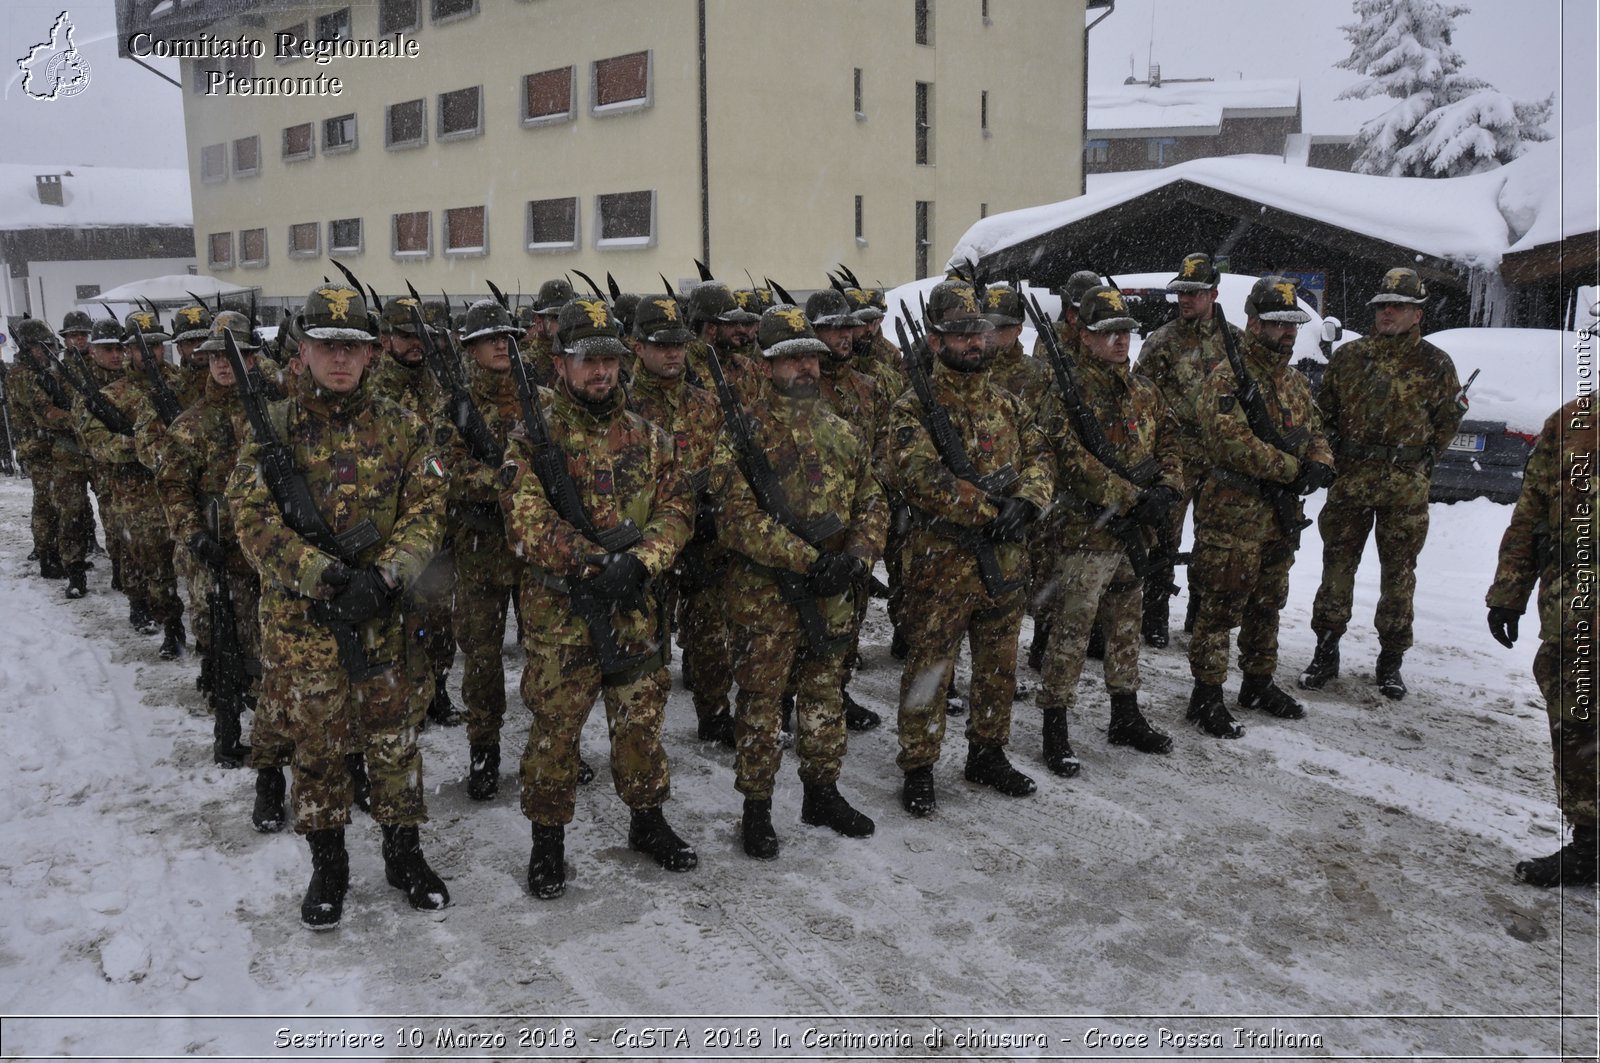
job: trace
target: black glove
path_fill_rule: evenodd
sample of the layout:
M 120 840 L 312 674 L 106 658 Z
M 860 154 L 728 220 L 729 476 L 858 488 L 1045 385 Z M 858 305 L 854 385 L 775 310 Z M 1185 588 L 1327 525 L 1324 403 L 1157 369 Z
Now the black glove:
M 208 566 L 215 567 L 222 565 L 225 559 L 225 551 L 219 542 L 205 531 L 196 531 L 189 538 L 186 545 L 195 557 Z
M 1038 509 L 1033 503 L 1019 497 L 1008 497 L 999 501 L 1001 511 L 986 527 L 985 531 L 989 538 L 997 542 L 1023 542 L 1028 525 L 1037 517 Z
M 1325 463 L 1312 461 L 1304 463 L 1298 476 L 1289 484 L 1289 488 L 1298 495 L 1304 496 L 1331 485 L 1335 477 L 1335 470 Z
M 1172 506 L 1179 502 L 1181 495 L 1173 488 L 1163 483 L 1142 490 L 1127 515 L 1135 522 L 1150 529 L 1160 529 L 1165 525 Z
M 1488 627 L 1493 638 L 1502 645 L 1508 648 L 1513 647 L 1518 637 L 1519 620 L 1521 613 L 1505 607 L 1489 607 L 1488 612 Z
M 589 581 L 591 591 L 599 598 L 611 601 L 620 601 L 633 597 L 641 591 L 647 579 L 648 574 L 642 561 L 630 552 L 618 552 L 593 556 L 587 560 L 601 568 L 601 572 Z
M 398 592 L 389 586 L 377 569 L 369 567 L 354 571 L 343 588 L 323 605 L 324 618 L 337 622 L 359 624 L 389 613 Z
M 330 587 L 343 587 L 349 584 L 355 571 L 338 559 L 333 559 L 325 568 L 320 577 L 320 582 Z
M 716 518 L 719 506 L 716 497 L 708 493 L 702 493 L 697 499 L 692 538 L 696 542 L 707 542 L 716 539 Z
M 818 597 L 830 597 L 843 593 L 857 576 L 864 572 L 864 566 L 860 560 L 851 555 L 841 552 L 828 551 L 821 554 L 808 569 L 806 574 L 807 584 L 812 593 Z

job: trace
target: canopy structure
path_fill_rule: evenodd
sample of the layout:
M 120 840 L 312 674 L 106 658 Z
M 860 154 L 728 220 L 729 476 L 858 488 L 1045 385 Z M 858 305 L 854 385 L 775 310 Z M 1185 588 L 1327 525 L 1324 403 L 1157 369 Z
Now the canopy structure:
M 124 303 L 149 302 L 158 307 L 173 307 L 190 304 L 194 295 L 211 301 L 218 296 L 242 295 L 259 289 L 218 280 L 213 277 L 185 274 L 159 276 L 127 283 L 105 291 L 89 302 Z

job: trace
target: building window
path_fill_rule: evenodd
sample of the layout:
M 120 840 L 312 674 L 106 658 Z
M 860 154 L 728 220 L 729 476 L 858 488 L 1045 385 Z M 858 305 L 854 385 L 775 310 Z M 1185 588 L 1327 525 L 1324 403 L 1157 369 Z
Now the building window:
M 929 276 L 929 258 L 931 242 L 932 203 L 928 201 L 917 201 L 915 207 L 915 278 L 923 278 Z
M 481 85 L 439 94 L 438 99 L 438 135 L 440 140 L 459 139 L 480 135 L 483 131 L 481 99 L 482 93 Z
M 571 120 L 574 116 L 575 67 L 569 66 L 527 75 L 524 79 L 524 125 L 540 125 Z
M 316 222 L 296 223 L 289 226 L 287 250 L 290 258 L 314 257 L 320 251 L 319 244 L 320 225 Z
M 363 234 L 361 218 L 332 219 L 328 224 L 328 241 L 330 253 L 341 254 L 350 254 L 359 253 L 363 248 L 362 234 Z
M 75 299 L 80 302 L 96 298 L 101 294 L 102 286 L 97 284 L 91 284 L 87 285 L 75 285 L 76 294 Z
M 303 58 L 300 50 L 302 42 L 307 39 L 307 23 L 303 21 L 283 28 L 275 32 L 272 43 L 272 50 L 276 61 L 280 63 L 290 62 Z
M 386 148 L 392 149 L 417 147 L 426 143 L 426 99 L 419 99 L 389 105 L 385 108 Z
M 863 68 L 853 68 L 853 103 L 854 115 L 857 120 L 864 120 L 866 116 L 864 109 L 863 76 Z
M 239 233 L 240 242 L 239 247 L 240 265 L 248 267 L 261 267 L 267 265 L 267 248 L 266 231 L 263 227 L 255 229 L 244 230 Z
M 1098 139 L 1086 141 L 1084 148 L 1085 161 L 1089 163 L 1108 163 L 1110 156 L 1110 145 L 1108 140 Z
M 238 56 L 227 60 L 226 67 L 230 73 L 239 78 L 246 78 L 253 77 L 255 73 L 255 61 L 253 56 Z
M 986 218 L 988 215 L 988 210 L 989 206 L 987 202 L 980 202 L 980 219 Z
M 285 161 L 297 161 L 313 157 L 315 150 L 315 140 L 312 123 L 307 123 L 283 128 L 282 156 Z
M 235 176 L 248 176 L 260 174 L 260 139 L 258 135 L 233 140 L 233 172 Z
M 932 0 L 914 0 L 915 42 L 920 45 L 933 45 L 933 21 Z
M 987 90 L 982 90 L 980 94 L 980 125 L 983 137 L 988 137 L 992 136 L 989 120 L 989 94 Z
M 435 23 L 467 17 L 477 13 L 478 8 L 477 0 L 432 0 L 431 9 L 431 18 Z
M 1176 139 L 1169 137 L 1146 138 L 1146 161 L 1152 163 L 1157 167 L 1163 167 L 1168 163 L 1166 158 L 1168 149 L 1176 145 Z
M 640 248 L 654 246 L 655 194 L 652 190 L 598 195 L 596 199 L 596 211 L 594 244 L 596 248 Z
M 207 263 L 210 268 L 228 268 L 233 265 L 232 240 L 232 232 L 221 232 L 208 235 L 207 252 Z
M 323 134 L 323 154 L 353 150 L 357 147 L 357 134 L 356 117 L 353 113 L 325 119 Z
M 990 0 L 981 0 L 981 16 L 982 24 L 986 27 L 992 25 L 992 21 L 990 9 Z
M 932 83 L 917 82 L 915 94 L 915 162 L 919 165 L 932 165 L 932 136 L 931 111 Z
M 528 205 L 527 249 L 531 251 L 553 251 L 576 250 L 579 245 L 578 220 L 578 200 L 575 196 L 531 201 Z
M 444 213 L 444 234 L 445 250 L 447 254 L 467 255 L 481 255 L 486 253 L 486 208 L 482 206 L 446 209 Z
M 206 95 L 211 73 L 220 73 L 223 68 L 220 60 L 209 59 L 196 61 L 192 64 L 192 87 L 195 94 Z
M 601 114 L 647 107 L 651 101 L 651 54 L 648 50 L 598 61 L 592 64 L 591 101 L 591 114 Z
M 420 25 L 420 0 L 379 0 L 379 34 L 384 35 L 417 30 Z
M 431 213 L 426 211 L 393 214 L 393 255 L 398 256 L 425 257 L 431 253 Z
M 201 178 L 203 182 L 213 183 L 225 180 L 227 176 L 227 146 L 223 144 L 215 144 L 202 147 L 200 160 Z
M 316 18 L 316 41 L 344 40 L 351 39 L 352 33 L 350 8 L 344 8 Z
M 867 246 L 864 230 L 864 196 L 857 194 L 854 198 L 854 234 L 857 245 L 863 247 Z

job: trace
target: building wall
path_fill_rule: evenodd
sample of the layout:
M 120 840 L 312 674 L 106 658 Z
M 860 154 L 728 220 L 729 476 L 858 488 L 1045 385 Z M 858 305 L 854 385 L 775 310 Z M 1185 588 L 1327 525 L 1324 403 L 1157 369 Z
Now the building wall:
M 52 261 L 0 262 L 0 275 L 8 277 L 8 282 L 0 292 L 0 315 L 19 316 L 24 313 L 44 317 L 54 326 L 58 326 L 65 313 L 78 305 L 77 290 L 79 286 L 96 285 L 104 291 L 122 284 L 155 276 L 186 273 L 196 263 L 192 257 L 165 258 L 95 259 L 75 259 Z M 96 317 L 104 315 L 92 298 L 86 302 Z M 15 276 L 20 266 L 25 275 Z

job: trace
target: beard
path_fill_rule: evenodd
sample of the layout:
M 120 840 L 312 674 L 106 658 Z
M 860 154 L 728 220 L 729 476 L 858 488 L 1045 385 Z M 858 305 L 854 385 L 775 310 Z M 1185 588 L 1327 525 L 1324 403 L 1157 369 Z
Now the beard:
M 786 398 L 795 399 L 817 399 L 820 394 L 820 386 L 817 378 L 809 377 L 800 377 L 780 386 L 775 380 L 772 385 L 775 392 Z

